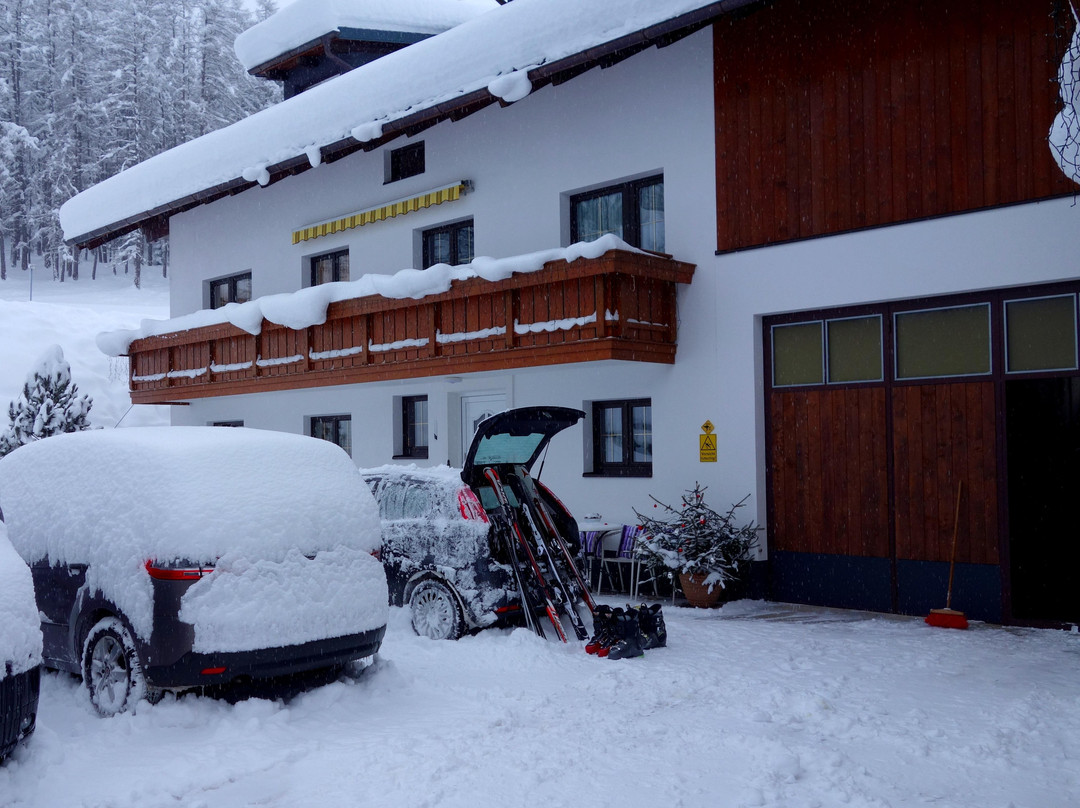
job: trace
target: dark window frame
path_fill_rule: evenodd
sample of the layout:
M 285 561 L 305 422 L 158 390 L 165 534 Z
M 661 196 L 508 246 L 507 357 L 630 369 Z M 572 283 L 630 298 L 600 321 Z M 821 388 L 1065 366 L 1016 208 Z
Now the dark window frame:
M 349 250 L 346 248 L 341 250 L 337 250 L 312 256 L 308 259 L 309 269 L 309 280 L 312 287 L 325 283 L 347 281 L 349 280 Z M 331 272 L 332 278 L 328 281 L 318 281 L 316 265 L 318 261 L 331 258 L 332 264 Z M 344 256 L 344 273 L 342 273 L 342 264 L 341 260 Z
M 580 203 L 617 193 L 621 194 L 623 198 L 622 210 L 623 228 L 622 240 L 634 247 L 641 248 L 641 223 L 639 213 L 639 207 L 641 192 L 644 188 L 664 185 L 663 173 L 639 179 L 618 183 L 589 191 L 571 195 L 569 199 L 570 217 L 570 239 L 572 244 L 580 241 L 578 230 L 576 210 Z
M 584 476 L 623 477 L 652 477 L 653 461 L 633 461 L 633 409 L 637 407 L 648 407 L 650 411 L 650 426 L 648 443 L 650 459 L 653 455 L 653 438 L 651 411 L 652 405 L 651 398 L 594 401 L 591 406 L 592 424 L 593 470 Z M 622 461 L 608 462 L 604 461 L 603 444 L 604 410 L 617 409 L 621 412 Z
M 423 402 L 425 406 L 425 419 L 424 423 L 426 441 L 426 431 L 430 424 L 427 414 L 428 395 L 415 395 L 417 396 L 401 396 L 401 453 L 394 458 L 404 458 L 427 459 L 429 455 L 429 442 L 421 445 L 414 440 L 415 429 L 418 424 L 416 416 L 416 404 Z
M 308 432 L 311 437 L 327 440 L 343 449 L 351 456 L 351 415 L 324 415 L 320 416 L 311 416 L 309 420 L 309 428 Z M 348 446 L 342 445 L 341 430 L 341 423 L 349 423 Z M 329 436 L 318 433 L 320 425 L 329 427 Z
M 425 141 L 421 141 L 390 150 L 389 154 L 386 178 L 384 184 L 395 182 L 425 173 L 426 167 Z
M 445 233 L 450 234 L 450 247 L 451 255 L 449 261 L 443 262 L 453 266 L 470 263 L 475 256 L 475 228 L 473 219 L 470 218 L 423 230 L 421 234 L 422 248 L 422 268 L 426 269 L 440 262 L 433 260 L 432 251 L 432 241 L 435 236 Z M 471 230 L 470 245 L 472 245 L 472 253 L 466 257 L 459 255 L 458 246 L 458 234 L 466 229 Z
M 238 285 L 240 281 L 246 280 L 249 284 L 249 292 L 253 274 L 249 271 L 208 281 L 209 305 L 210 309 L 220 308 L 231 302 L 245 302 L 252 299 L 253 295 L 242 301 L 238 300 Z M 227 299 L 215 304 L 215 289 L 225 287 Z

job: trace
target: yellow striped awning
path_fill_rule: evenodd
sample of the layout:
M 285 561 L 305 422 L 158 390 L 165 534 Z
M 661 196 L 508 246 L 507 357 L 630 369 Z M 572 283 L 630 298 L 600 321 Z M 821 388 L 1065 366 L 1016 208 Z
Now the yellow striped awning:
M 357 212 L 338 218 L 306 226 L 292 233 L 292 243 L 297 244 L 304 241 L 358 227 L 450 201 L 456 201 L 468 188 L 468 180 L 459 182 L 414 196 L 386 203 L 380 206 Z

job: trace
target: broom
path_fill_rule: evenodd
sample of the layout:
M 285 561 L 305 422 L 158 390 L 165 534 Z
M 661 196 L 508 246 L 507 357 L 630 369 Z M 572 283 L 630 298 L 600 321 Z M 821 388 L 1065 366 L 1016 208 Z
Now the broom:
M 962 488 L 962 479 L 958 486 L 956 509 L 954 520 L 954 529 L 952 543 L 946 605 L 945 609 L 932 609 L 925 619 L 926 624 L 936 627 L 962 629 L 968 628 L 968 622 L 963 612 L 951 609 L 951 600 L 955 559 L 960 503 Z

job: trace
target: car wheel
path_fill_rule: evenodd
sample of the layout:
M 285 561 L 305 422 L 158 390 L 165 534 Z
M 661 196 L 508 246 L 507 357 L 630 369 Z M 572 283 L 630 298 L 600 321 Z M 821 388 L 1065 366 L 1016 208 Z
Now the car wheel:
M 438 580 L 429 579 L 421 582 L 414 588 L 410 597 L 411 620 L 414 631 L 419 635 L 438 640 L 460 638 L 464 632 L 464 617 L 457 598 L 449 586 Z
M 115 617 L 108 617 L 95 624 L 88 634 L 84 643 L 82 661 L 83 679 L 92 705 L 100 715 L 108 717 L 134 708 L 140 699 L 146 698 L 151 702 L 160 697 L 160 692 L 148 692 L 142 669 L 133 638 L 120 620 Z

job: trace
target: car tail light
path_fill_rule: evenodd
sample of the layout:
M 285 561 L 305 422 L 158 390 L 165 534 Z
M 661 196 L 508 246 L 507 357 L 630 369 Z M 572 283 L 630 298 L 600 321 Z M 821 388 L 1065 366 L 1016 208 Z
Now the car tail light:
M 481 503 L 473 491 L 466 487 L 459 489 L 458 496 L 459 507 L 463 518 L 467 520 L 477 519 L 485 523 L 488 523 L 488 517 Z
M 150 577 L 158 580 L 181 581 L 188 580 L 192 581 L 197 580 L 213 571 L 213 566 L 208 564 L 195 565 L 185 561 L 173 563 L 161 563 L 154 560 L 148 560 L 144 565 Z
M 226 671 L 226 667 L 222 666 L 217 667 L 208 667 L 201 670 L 201 675 L 218 675 L 223 673 Z

